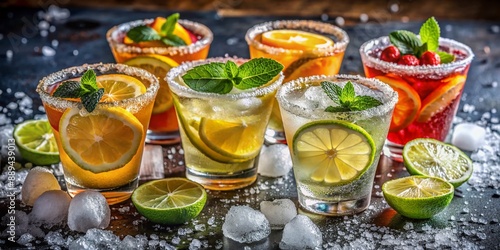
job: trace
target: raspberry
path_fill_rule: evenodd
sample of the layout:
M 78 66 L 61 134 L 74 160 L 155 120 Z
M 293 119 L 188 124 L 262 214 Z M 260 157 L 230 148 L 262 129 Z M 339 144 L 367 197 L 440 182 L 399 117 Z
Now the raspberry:
M 399 49 L 393 45 L 390 45 L 383 50 L 380 57 L 381 60 L 389 62 L 397 63 L 401 56 Z
M 403 65 L 414 66 L 418 66 L 420 64 L 419 60 L 416 56 L 408 54 L 409 55 L 404 55 L 399 59 L 397 63 Z
M 420 58 L 420 65 L 439 65 L 441 62 L 439 55 L 434 52 L 430 51 L 425 51 Z

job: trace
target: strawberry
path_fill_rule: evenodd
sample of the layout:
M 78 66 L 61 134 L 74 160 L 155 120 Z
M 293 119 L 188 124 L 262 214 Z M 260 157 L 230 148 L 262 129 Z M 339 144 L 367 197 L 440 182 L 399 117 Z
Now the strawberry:
M 389 62 L 397 63 L 401 56 L 399 49 L 393 45 L 390 45 L 383 50 L 380 57 L 381 60 Z
M 423 53 L 420 58 L 420 65 L 439 65 L 441 62 L 440 56 L 436 53 L 431 51 L 427 51 Z
M 418 66 L 420 64 L 419 60 L 416 56 L 409 54 L 405 55 L 403 55 L 398 61 L 397 63 L 403 65 L 414 66 Z

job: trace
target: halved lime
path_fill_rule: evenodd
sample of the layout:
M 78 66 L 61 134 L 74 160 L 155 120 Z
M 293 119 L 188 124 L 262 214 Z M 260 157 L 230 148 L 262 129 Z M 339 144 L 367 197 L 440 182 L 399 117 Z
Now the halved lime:
M 298 129 L 293 138 L 293 151 L 301 166 L 305 168 L 309 168 L 310 178 L 315 181 L 338 185 L 342 185 L 351 182 L 359 177 L 370 167 L 374 160 L 376 148 L 373 140 L 369 134 L 361 127 L 350 122 L 340 121 L 325 120 L 311 122 L 304 125 Z
M 207 197 L 206 191 L 201 185 L 184 178 L 167 178 L 148 182 L 138 187 L 133 193 L 131 197 L 133 203 L 141 215 L 156 223 L 167 224 L 182 224 L 196 217 L 201 211 L 206 203 Z
M 473 170 L 473 164 L 470 158 L 461 150 L 454 146 L 434 139 L 424 138 L 419 138 L 411 141 L 406 144 L 403 150 L 403 154 L 404 164 L 410 174 L 421 175 L 441 178 L 451 183 L 453 186 L 458 187 L 468 180 L 472 174 Z
M 382 187 L 383 194 L 388 204 L 395 210 L 402 215 L 410 218 L 419 219 L 426 219 L 431 217 L 445 209 L 452 200 L 454 192 L 454 187 L 449 183 L 439 178 L 422 176 L 409 176 L 407 177 L 401 178 L 385 182 Z
M 26 160 L 36 165 L 48 165 L 57 163 L 60 161 L 58 148 L 50 123 L 46 120 L 27 120 L 17 125 L 14 130 L 13 135 L 17 146 L 22 157 Z

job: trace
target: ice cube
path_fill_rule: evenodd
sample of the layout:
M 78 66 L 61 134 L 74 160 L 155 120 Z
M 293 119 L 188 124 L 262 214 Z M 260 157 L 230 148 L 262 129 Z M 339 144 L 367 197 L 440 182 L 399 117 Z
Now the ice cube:
M 472 123 L 463 123 L 456 125 L 453 131 L 452 140 L 452 144 L 463 150 L 470 151 L 474 151 L 484 144 L 486 132 L 484 128 Z
M 292 219 L 297 215 L 297 210 L 294 203 L 289 199 L 278 199 L 271 201 L 262 201 L 260 204 L 260 208 L 261 212 L 265 215 L 269 222 L 272 229 L 281 229 Z
M 284 228 L 281 242 L 279 244 L 280 249 L 320 249 L 322 244 L 322 235 L 320 229 L 311 221 L 309 217 L 299 214 L 288 223 L 286 224 Z
M 50 190 L 45 192 L 37 198 L 34 203 L 33 208 L 29 216 L 31 223 L 38 224 L 42 223 L 46 225 L 53 225 L 61 223 L 67 219 L 69 205 L 72 198 L 65 192 L 61 190 Z
M 139 245 L 138 243 L 139 243 L 137 239 L 130 235 L 128 235 L 124 237 L 119 246 L 119 249 L 129 250 L 133 250 L 137 249 Z
M 236 101 L 235 104 L 235 108 L 237 108 L 237 109 L 245 114 L 248 113 L 255 113 L 256 110 L 260 108 L 262 104 L 262 100 L 256 97 L 249 97 L 247 98 L 242 98 Z
M 30 170 L 23 184 L 21 192 L 22 196 L 22 201 L 27 205 L 32 206 L 37 198 L 43 193 L 50 190 L 62 190 L 57 180 L 54 176 L 51 171 L 43 167 L 36 167 Z
M 225 220 L 222 226 L 224 236 L 241 243 L 249 243 L 258 241 L 268 237 L 271 231 L 269 222 L 263 213 L 259 211 L 255 210 L 248 206 L 232 206 L 226 215 Z
M 259 157 L 258 169 L 258 173 L 263 176 L 276 177 L 287 175 L 292 167 L 292 162 L 290 152 L 287 145 L 281 144 L 274 144 L 267 147 L 262 147 L 261 153 Z
M 108 227 L 110 220 L 110 209 L 105 197 L 100 193 L 96 191 L 85 191 L 78 194 L 71 200 L 68 213 L 68 225 L 70 229 L 76 231 L 85 232 L 92 228 L 100 228 L 102 229 Z

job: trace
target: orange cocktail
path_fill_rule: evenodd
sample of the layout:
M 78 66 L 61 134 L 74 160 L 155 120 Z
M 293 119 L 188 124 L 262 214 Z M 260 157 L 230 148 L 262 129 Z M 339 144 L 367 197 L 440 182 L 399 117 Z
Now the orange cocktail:
M 294 20 L 290 21 L 276 21 L 259 24 L 253 27 L 248 30 L 245 37 L 249 47 L 251 58 L 255 58 L 264 57 L 273 59 L 278 61 L 284 65 L 285 82 L 291 81 L 300 77 L 305 77 L 315 75 L 334 75 L 338 73 L 343 59 L 344 53 L 349 41 L 347 33 L 341 29 L 333 25 L 321 22 L 304 20 Z M 275 103 L 266 134 L 266 140 L 269 142 L 285 142 L 280 111 L 277 103 Z
M 167 84 L 164 79 L 167 72 L 172 68 L 183 62 L 188 61 L 203 59 L 207 57 L 211 43 L 213 39 L 213 35 L 209 28 L 199 23 L 186 20 L 179 20 L 171 27 L 171 34 L 162 33 L 162 28 L 174 14 L 168 18 L 158 17 L 154 19 L 138 20 L 125 23 L 116 26 L 110 29 L 107 33 L 107 39 L 113 54 L 117 62 L 145 69 L 157 76 L 160 82 L 160 89 L 156 98 L 146 140 L 147 143 L 166 144 L 170 144 L 179 142 L 179 129 L 170 91 Z M 132 36 L 129 32 L 138 27 L 148 27 L 159 35 L 160 40 L 139 41 Z M 170 43 L 169 40 L 164 42 L 163 39 L 172 35 L 183 41 L 175 43 Z
M 154 103 L 154 99 L 159 88 L 158 80 L 155 76 L 141 69 L 119 64 L 95 64 L 65 69 L 43 78 L 36 89 L 41 98 L 58 145 L 62 167 L 68 191 L 71 195 L 90 189 L 102 192 L 110 204 L 117 203 L 127 199 L 137 186 L 146 133 Z M 92 98 L 87 95 L 79 97 L 73 95 L 67 98 L 59 97 L 63 88 L 71 83 L 80 84 L 94 81 L 96 92 L 102 91 L 102 97 Z M 87 104 L 94 101 L 95 107 Z

